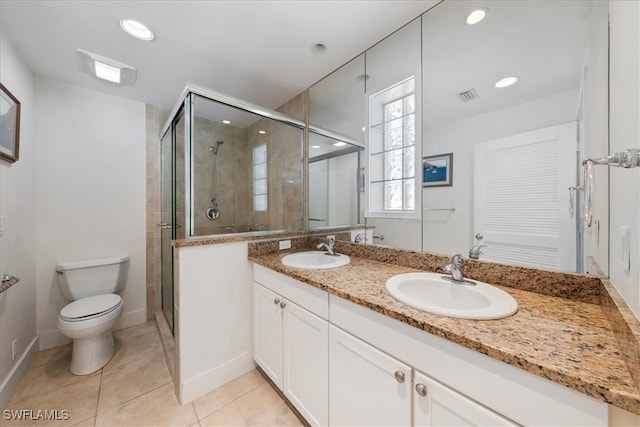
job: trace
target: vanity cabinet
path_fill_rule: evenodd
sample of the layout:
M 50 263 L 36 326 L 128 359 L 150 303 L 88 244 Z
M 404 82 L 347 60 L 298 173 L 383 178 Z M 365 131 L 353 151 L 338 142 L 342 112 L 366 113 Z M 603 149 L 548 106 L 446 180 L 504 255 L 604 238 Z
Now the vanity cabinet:
M 263 275 L 257 274 L 253 285 L 254 289 L 254 360 L 311 425 L 328 425 L 328 322 L 325 318 L 328 314 L 328 297 L 326 293 L 310 287 L 297 285 L 298 289 L 292 291 L 286 277 L 278 275 Z M 317 314 L 308 309 L 315 306 L 320 306 Z
M 411 422 L 411 368 L 407 365 L 333 326 L 330 326 L 329 341 L 329 404 L 330 412 L 329 417 L 331 425 L 340 426 L 364 426 L 368 425 L 409 426 Z
M 330 326 L 329 341 L 329 404 L 331 425 L 366 425 L 441 426 L 516 426 L 512 422 L 481 405 L 449 388 L 385 353 L 334 326 Z
M 516 424 L 448 387 L 417 371 L 414 371 L 413 402 L 414 426 L 438 426 L 443 427 L 452 426 L 516 426 Z

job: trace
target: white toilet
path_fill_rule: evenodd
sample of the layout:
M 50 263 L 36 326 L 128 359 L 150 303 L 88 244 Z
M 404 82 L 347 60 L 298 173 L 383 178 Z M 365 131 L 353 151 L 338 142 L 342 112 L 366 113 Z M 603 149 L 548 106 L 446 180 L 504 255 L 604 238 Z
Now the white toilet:
M 72 357 L 70 371 L 76 375 L 87 375 L 103 367 L 113 357 L 114 349 L 112 329 L 123 313 L 123 302 L 120 296 L 115 294 L 124 288 L 127 277 L 129 256 L 105 258 L 63 262 L 56 264 L 58 280 L 63 296 L 72 302 L 63 307 L 58 318 L 58 329 L 66 336 L 73 339 Z

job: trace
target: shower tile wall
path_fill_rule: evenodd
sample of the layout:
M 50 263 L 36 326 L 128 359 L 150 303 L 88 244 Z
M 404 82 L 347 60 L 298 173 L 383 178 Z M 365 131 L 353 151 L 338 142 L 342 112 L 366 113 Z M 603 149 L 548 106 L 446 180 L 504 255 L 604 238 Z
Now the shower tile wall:
M 225 125 L 201 118 L 196 118 L 194 126 L 194 145 L 193 149 L 194 165 L 194 234 L 201 235 L 222 234 L 245 231 L 250 227 L 251 195 L 251 152 L 248 147 L 246 134 L 248 130 L 229 125 Z M 206 215 L 206 210 L 211 207 L 214 196 L 221 216 L 214 220 L 209 220 Z M 217 154 L 211 151 L 211 147 L 217 147 Z M 224 141 L 221 145 L 216 144 L 218 140 Z

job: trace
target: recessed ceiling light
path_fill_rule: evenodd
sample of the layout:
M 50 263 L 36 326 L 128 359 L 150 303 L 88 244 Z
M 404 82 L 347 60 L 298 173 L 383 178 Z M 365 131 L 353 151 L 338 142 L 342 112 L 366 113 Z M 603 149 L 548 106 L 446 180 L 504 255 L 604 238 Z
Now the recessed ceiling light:
M 347 143 L 345 142 L 340 141 L 333 143 L 333 146 L 337 147 L 341 147 L 346 145 Z
M 366 131 L 366 127 L 363 126 L 362 129 L 363 132 Z
M 496 82 L 494 85 L 497 88 L 504 88 L 510 86 L 514 84 L 519 81 L 518 77 L 512 76 L 508 77 L 506 77 Z
M 120 62 L 91 52 L 80 49 L 76 49 L 76 56 L 82 69 L 86 72 L 99 78 L 105 80 L 118 84 L 131 85 L 135 83 L 137 72 L 135 68 L 126 64 Z
M 319 149 L 320 147 L 320 145 L 312 145 L 311 148 L 315 149 Z
M 482 21 L 486 16 L 488 11 L 488 9 L 484 8 L 481 9 L 473 10 L 466 18 L 465 22 L 469 25 L 473 25 L 478 23 Z
M 259 130 L 258 133 L 263 135 L 266 134 L 266 131 L 262 130 Z
M 327 50 L 327 48 L 325 44 L 321 42 L 317 42 L 311 45 L 311 51 L 316 54 L 324 54 Z
M 121 27 L 126 33 L 135 38 L 146 41 L 150 41 L 154 39 L 155 35 L 147 26 L 140 22 L 132 19 L 123 19 L 119 21 Z
M 231 123 L 231 121 L 227 120 L 222 120 L 222 123 L 226 125 L 232 124 Z

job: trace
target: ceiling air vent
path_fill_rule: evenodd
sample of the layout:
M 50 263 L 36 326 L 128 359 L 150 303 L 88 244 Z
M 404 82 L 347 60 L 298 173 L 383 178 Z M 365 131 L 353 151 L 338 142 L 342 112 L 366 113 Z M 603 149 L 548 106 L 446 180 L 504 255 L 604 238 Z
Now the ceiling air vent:
M 478 98 L 479 98 L 479 96 L 476 91 L 474 88 L 461 92 L 457 94 L 458 98 L 463 102 L 466 102 L 474 100 Z

